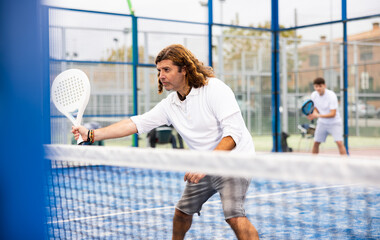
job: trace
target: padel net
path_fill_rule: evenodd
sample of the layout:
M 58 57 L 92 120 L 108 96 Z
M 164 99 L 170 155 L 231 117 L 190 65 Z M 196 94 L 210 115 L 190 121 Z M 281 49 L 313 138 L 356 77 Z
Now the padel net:
M 380 162 L 373 158 L 364 158 L 329 156 L 318 156 L 307 154 L 247 154 L 227 152 L 202 152 L 186 150 L 87 146 L 45 145 L 45 157 L 50 169 L 46 185 L 47 197 L 47 231 L 49 239 L 171 239 L 172 220 L 176 203 L 180 198 L 185 185 L 183 179 L 184 173 L 190 171 L 222 176 L 249 177 L 251 181 L 245 203 L 246 215 L 256 227 L 261 239 L 380 239 Z M 224 219 L 220 198 L 217 193 L 204 204 L 199 216 L 195 215 L 191 229 L 186 235 L 186 239 L 234 239 L 234 234 Z

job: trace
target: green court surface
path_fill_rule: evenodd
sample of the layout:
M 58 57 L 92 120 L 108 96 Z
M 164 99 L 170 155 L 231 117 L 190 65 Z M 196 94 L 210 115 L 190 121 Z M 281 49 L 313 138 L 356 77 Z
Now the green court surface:
M 376 148 L 380 149 L 380 137 L 362 137 L 352 136 L 348 138 L 349 144 L 349 148 L 353 150 L 367 149 L 371 149 Z M 313 138 L 302 138 L 301 134 L 295 134 L 290 136 L 287 140 L 288 146 L 292 148 L 296 152 L 305 152 L 310 151 L 313 144 Z M 253 140 L 257 151 L 271 151 L 272 145 L 272 136 L 253 136 Z M 328 136 L 325 143 L 320 144 L 320 149 L 321 153 L 325 152 L 329 152 L 336 149 L 336 145 L 333 138 L 330 136 Z
M 348 138 L 350 151 L 354 151 L 359 153 L 359 151 L 366 151 L 367 154 L 362 155 L 367 155 L 377 150 L 380 155 L 380 137 L 374 137 L 352 136 Z M 292 134 L 287 140 L 288 146 L 293 149 L 294 152 L 310 152 L 313 144 L 313 138 L 304 138 L 299 134 Z M 256 151 L 261 152 L 270 152 L 272 149 L 272 136 L 268 135 L 261 136 L 252 136 L 255 145 Z M 335 143 L 332 137 L 328 135 L 326 142 L 320 145 L 320 153 L 333 153 L 337 152 L 337 148 Z M 122 139 L 117 141 L 106 141 L 105 146 L 131 146 L 131 139 Z M 146 135 L 142 135 L 138 137 L 140 138 L 139 145 L 141 147 L 147 147 Z M 162 148 L 171 148 L 171 144 L 163 144 L 161 145 L 157 145 L 157 147 Z

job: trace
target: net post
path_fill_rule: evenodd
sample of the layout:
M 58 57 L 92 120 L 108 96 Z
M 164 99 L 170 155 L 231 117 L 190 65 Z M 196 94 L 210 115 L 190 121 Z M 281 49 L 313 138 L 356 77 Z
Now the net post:
M 348 96 L 347 92 L 348 84 L 348 60 L 347 39 L 348 41 L 347 34 L 347 0 L 342 0 L 342 10 L 343 32 L 343 86 L 344 89 L 343 94 L 343 102 L 344 100 L 343 109 L 344 107 L 343 112 L 344 134 L 344 143 L 347 153 L 348 155 L 349 153 L 348 138 L 349 133 L 348 124 Z
M 43 161 L 43 151 L 42 147 L 44 128 L 41 118 L 43 114 L 43 69 L 42 64 L 43 58 L 41 48 L 41 30 L 40 26 L 41 14 L 41 5 L 39 0 L 19 0 L 17 1 L 0 1 L 0 15 L 2 19 L 0 26 L 1 35 L 0 53 L 0 106 L 2 114 L 0 122 L 2 129 L 2 137 L 0 141 L 0 173 L 1 179 L 0 196 L 0 239 L 45 239 L 44 232 L 44 215 L 43 180 L 44 176 Z
M 280 107 L 280 73 L 279 71 L 280 67 L 279 44 L 279 9 L 278 0 L 271 0 L 271 20 L 272 42 L 272 60 L 271 64 L 272 78 L 272 123 L 273 143 L 273 147 L 272 152 L 282 152 L 281 141 L 281 122 L 279 109 Z
M 133 68 L 133 115 L 137 115 L 138 113 L 138 80 L 137 76 L 138 72 L 137 69 L 139 60 L 138 55 L 139 54 L 138 49 L 138 28 L 137 17 L 134 15 L 132 15 L 132 48 Z M 137 134 L 133 134 L 132 139 L 132 144 L 134 147 L 138 147 L 139 143 L 138 142 L 138 136 Z

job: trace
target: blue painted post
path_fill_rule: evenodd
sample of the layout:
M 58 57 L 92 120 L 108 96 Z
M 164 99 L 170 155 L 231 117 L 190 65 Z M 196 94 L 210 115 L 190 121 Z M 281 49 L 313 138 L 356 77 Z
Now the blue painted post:
M 342 0 L 342 10 L 343 32 L 343 86 L 343 100 L 344 102 L 343 107 L 343 111 L 344 133 L 344 144 L 348 153 L 349 152 L 348 143 L 348 136 L 349 132 L 348 125 L 348 96 L 347 92 L 348 84 L 348 66 L 347 39 L 347 0 Z
M 137 68 L 139 60 L 138 54 L 138 30 L 137 17 L 133 15 L 132 16 L 132 41 L 133 69 L 133 114 L 136 115 L 138 114 L 138 89 L 137 84 L 138 86 L 138 80 L 137 75 L 138 73 Z M 132 136 L 133 146 L 138 147 L 139 143 L 138 142 L 138 136 L 139 135 L 135 134 Z
M 45 221 L 44 216 L 45 204 L 43 185 L 44 178 L 43 141 L 44 124 L 42 120 L 43 114 L 43 73 L 40 20 L 41 14 L 39 0 L 16 0 L 14 1 L 0 1 L 0 30 L 1 34 L 0 41 L 0 123 L 2 136 L 0 142 L 0 239 L 45 239 L 44 232 Z
M 51 130 L 50 107 L 50 63 L 49 40 L 49 8 L 45 6 L 41 7 L 42 41 L 43 67 L 43 123 L 44 127 L 43 138 L 43 144 L 51 144 Z
M 212 43 L 212 39 L 213 35 L 212 35 L 213 17 L 213 2 L 212 0 L 208 0 L 208 46 L 209 66 L 213 67 L 213 58 Z
M 280 69 L 279 46 L 279 17 L 278 0 L 271 0 L 271 19 L 272 41 L 272 57 L 271 61 L 272 75 L 272 125 L 273 143 L 273 147 L 272 152 L 282 152 L 281 141 L 281 124 L 279 108 L 280 108 Z

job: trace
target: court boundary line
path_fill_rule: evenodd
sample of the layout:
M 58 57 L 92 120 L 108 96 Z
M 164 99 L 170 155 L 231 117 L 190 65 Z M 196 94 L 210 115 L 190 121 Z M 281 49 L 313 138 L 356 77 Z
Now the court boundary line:
M 292 190 L 281 192 L 271 193 L 256 195 L 247 196 L 246 199 L 251 199 L 269 196 L 273 196 L 284 195 L 295 193 L 310 192 L 310 191 L 327 189 L 340 188 L 352 186 L 356 185 L 360 185 L 358 184 L 348 184 L 346 185 L 338 185 L 322 187 L 318 187 L 303 189 L 296 190 Z M 207 202 L 204 204 L 210 204 L 214 203 L 221 202 L 221 200 L 216 200 L 214 201 Z

